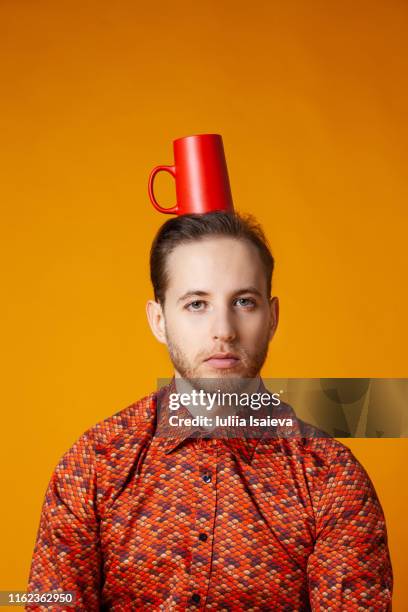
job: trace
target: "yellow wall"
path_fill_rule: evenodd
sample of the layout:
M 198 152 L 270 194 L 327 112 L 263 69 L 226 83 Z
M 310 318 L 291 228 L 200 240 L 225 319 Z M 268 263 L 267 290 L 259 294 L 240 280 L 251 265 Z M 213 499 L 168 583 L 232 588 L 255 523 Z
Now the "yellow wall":
M 2 0 L 0 10 L 1 95 L 0 100 L 0 172 L 2 289 L 1 314 L 4 355 L 2 393 L 0 589 L 24 589 L 46 484 L 59 457 L 85 429 L 155 389 L 157 378 L 172 374 L 165 349 L 153 339 L 145 321 L 144 303 L 150 296 L 147 261 L 151 238 L 164 219 L 148 203 L 146 183 L 151 166 L 172 161 L 171 140 L 191 133 L 217 132 L 223 135 L 236 209 L 253 212 L 267 229 L 277 262 L 275 292 L 281 297 L 281 321 L 264 372 L 265 376 L 334 377 L 407 377 L 407 253 L 407 35 L 408 4 L 398 1 L 279 2 L 228 0 L 141 3 L 132 1 Z M 395 578 L 395 612 L 407 610 L 406 551 L 408 547 L 407 501 L 407 440 L 354 440 L 349 443 L 372 477 L 386 513 Z M 171 176 L 158 177 L 157 197 L 171 205 L 174 196 Z

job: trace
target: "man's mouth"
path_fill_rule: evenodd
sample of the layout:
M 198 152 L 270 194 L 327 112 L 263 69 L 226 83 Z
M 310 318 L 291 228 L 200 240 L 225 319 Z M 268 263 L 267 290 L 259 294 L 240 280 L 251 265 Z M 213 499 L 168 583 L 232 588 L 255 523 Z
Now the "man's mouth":
M 205 363 L 216 369 L 224 369 L 231 368 L 237 365 L 240 361 L 239 357 L 232 353 L 215 353 L 205 360 Z

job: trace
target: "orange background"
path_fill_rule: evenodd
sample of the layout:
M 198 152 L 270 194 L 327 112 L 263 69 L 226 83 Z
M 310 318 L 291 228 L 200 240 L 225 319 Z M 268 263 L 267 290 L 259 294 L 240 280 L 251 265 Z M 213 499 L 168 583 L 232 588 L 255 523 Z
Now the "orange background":
M 281 298 L 281 321 L 263 374 L 269 377 L 406 377 L 407 325 L 407 39 L 408 6 L 402 1 L 269 2 L 228 0 L 163 2 L 51 1 L 2 0 L 0 10 L 1 95 L 0 100 L 2 234 L 1 238 L 3 350 L 1 475 L 2 479 L 0 590 L 25 589 L 44 492 L 55 463 L 84 430 L 155 389 L 157 378 L 172 375 L 166 350 L 154 340 L 145 321 L 144 303 L 151 295 L 148 273 L 148 252 L 153 235 L 164 219 L 148 203 L 146 182 L 151 166 L 172 162 L 171 140 L 189 134 L 211 132 L 222 133 L 236 209 L 254 212 L 268 234 L 277 263 L 275 293 Z M 403 612 L 408 604 L 407 562 L 408 524 L 406 520 L 408 440 L 352 440 L 347 442 L 372 477 L 386 514 L 395 579 L 394 610 Z M 164 203 L 173 204 L 174 192 L 171 176 L 158 177 L 157 194 Z

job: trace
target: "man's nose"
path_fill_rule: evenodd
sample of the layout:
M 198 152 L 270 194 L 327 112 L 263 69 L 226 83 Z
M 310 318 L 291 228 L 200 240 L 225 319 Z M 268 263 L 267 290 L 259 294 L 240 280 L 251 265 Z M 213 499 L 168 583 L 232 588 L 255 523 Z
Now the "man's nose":
M 226 308 L 221 309 L 217 309 L 214 313 L 214 318 L 212 324 L 212 336 L 214 340 L 218 340 L 226 342 L 232 342 L 236 337 L 236 331 L 233 320 L 233 316 L 231 312 Z

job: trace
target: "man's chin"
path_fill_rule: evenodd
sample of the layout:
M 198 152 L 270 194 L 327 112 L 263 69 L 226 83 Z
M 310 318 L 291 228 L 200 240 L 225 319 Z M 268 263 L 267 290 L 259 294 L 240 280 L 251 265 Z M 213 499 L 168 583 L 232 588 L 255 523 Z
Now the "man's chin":
M 191 385 L 196 389 L 201 389 L 207 392 L 213 392 L 217 391 L 226 392 L 242 392 L 249 384 L 250 380 L 254 378 L 247 373 L 245 368 L 228 368 L 218 369 L 207 367 L 200 368 L 195 371 L 193 376 L 188 377 Z

